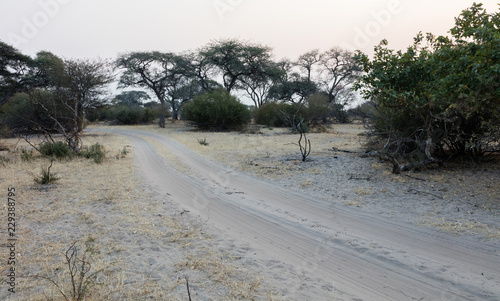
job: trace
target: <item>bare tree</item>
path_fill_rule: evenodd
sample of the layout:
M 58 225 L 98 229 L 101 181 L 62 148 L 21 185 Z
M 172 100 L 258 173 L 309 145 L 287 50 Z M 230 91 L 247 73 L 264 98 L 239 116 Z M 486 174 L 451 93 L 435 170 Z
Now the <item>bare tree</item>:
M 322 54 L 321 57 L 319 69 L 319 83 L 322 89 L 328 96 L 328 100 L 334 107 L 334 113 L 339 122 L 346 122 L 345 108 L 349 103 L 355 99 L 351 89 L 352 84 L 356 81 L 361 74 L 361 70 L 355 61 L 353 53 L 337 47 L 334 47 Z
M 300 69 L 306 73 L 306 78 L 308 82 L 312 82 L 312 75 L 314 70 L 314 66 L 318 64 L 322 59 L 322 53 L 321 55 L 319 51 L 320 50 L 317 49 L 310 51 L 299 56 L 299 57 L 296 63 L 295 63 Z

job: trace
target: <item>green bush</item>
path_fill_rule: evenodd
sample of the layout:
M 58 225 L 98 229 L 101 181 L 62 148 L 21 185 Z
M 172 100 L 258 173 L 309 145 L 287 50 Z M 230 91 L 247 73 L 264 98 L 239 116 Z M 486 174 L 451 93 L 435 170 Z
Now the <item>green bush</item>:
M 227 130 L 240 129 L 250 121 L 251 115 L 247 107 L 243 104 L 235 97 L 231 95 L 226 91 L 222 90 L 218 90 L 213 92 L 204 94 L 196 97 L 190 102 L 183 106 L 182 111 L 184 118 L 194 123 L 198 127 L 205 130 Z
M 113 121 L 117 124 L 124 125 L 131 125 L 145 123 L 149 123 L 153 121 L 155 117 L 155 113 L 153 109 L 149 107 L 145 108 L 137 106 L 132 106 L 120 105 L 108 109 L 105 119 Z
M 39 147 L 39 152 L 43 155 L 49 157 L 61 158 L 65 158 L 71 156 L 72 152 L 67 144 L 63 142 L 59 141 L 60 142 L 46 142 L 42 143 Z
M 142 108 L 138 107 L 131 107 L 122 105 L 117 107 L 116 107 L 111 110 L 111 115 L 114 120 L 116 120 L 117 124 L 128 125 L 137 124 L 141 122 L 142 116 L 140 115 L 143 115 Z
M 254 110 L 253 115 L 256 123 L 265 125 L 271 127 L 293 127 L 289 119 L 293 119 L 293 115 L 295 115 L 297 121 L 304 119 L 307 123 L 307 112 L 306 108 L 302 106 L 298 111 L 299 104 L 269 102 Z
M 328 118 L 332 113 L 331 107 L 328 101 L 328 96 L 318 93 L 309 96 L 306 101 L 305 116 L 307 116 L 307 121 L 309 124 L 316 125 L 326 122 Z
M 35 177 L 34 179 L 35 183 L 39 184 L 40 185 L 46 185 L 56 183 L 56 182 L 61 179 L 55 175 L 57 174 L 51 172 L 52 162 L 51 160 L 51 164 L 46 169 L 42 167 L 40 176 Z
M 407 48 L 406 52 L 390 50 L 385 40 L 375 48 L 373 59 L 359 52 L 357 60 L 365 73 L 355 87 L 362 91 L 364 97 L 372 100 L 378 113 L 374 115 L 374 129 L 384 141 L 384 149 L 391 154 L 409 157 L 424 158 L 428 161 L 435 162 L 437 158 L 449 159 L 455 157 L 479 158 L 490 152 L 497 152 L 500 135 L 500 54 L 498 28 L 500 24 L 500 14 L 487 14 L 480 4 L 475 4 L 455 19 L 456 26 L 450 30 L 450 37 L 417 34 L 413 45 Z
M 80 152 L 79 155 L 88 159 L 94 159 L 94 162 L 99 164 L 103 161 L 105 157 L 107 152 L 105 150 L 104 146 L 98 143 L 96 143 L 88 147 L 83 148 Z

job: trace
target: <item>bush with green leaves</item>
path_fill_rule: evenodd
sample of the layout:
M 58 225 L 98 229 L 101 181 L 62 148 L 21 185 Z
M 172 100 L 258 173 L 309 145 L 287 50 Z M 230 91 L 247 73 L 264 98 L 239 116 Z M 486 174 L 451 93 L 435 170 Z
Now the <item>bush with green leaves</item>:
M 461 157 L 478 158 L 497 148 L 500 137 L 500 37 L 497 30 L 500 26 L 500 13 L 489 14 L 483 9 L 481 4 L 475 4 L 470 8 L 465 10 L 455 19 L 456 25 L 450 31 L 451 37 L 418 34 L 413 45 L 407 48 L 406 52 L 390 50 L 385 40 L 375 48 L 374 58 L 370 60 L 366 54 L 358 53 L 357 59 L 366 73 L 356 85 L 366 98 L 371 99 L 377 112 L 374 122 L 375 131 L 385 139 L 385 150 L 391 155 L 417 158 L 419 160 L 435 161 L 439 158 Z
M 88 147 L 84 147 L 81 151 L 80 149 L 79 155 L 85 158 L 89 159 L 93 159 L 95 163 L 102 163 L 107 153 L 104 146 L 98 143 L 96 143 Z
M 204 94 L 196 97 L 191 101 L 185 104 L 182 109 L 182 112 L 185 119 L 192 122 L 196 126 L 201 129 L 222 131 L 229 130 L 235 130 L 240 129 L 250 121 L 251 114 L 247 107 L 239 101 L 236 97 L 231 95 L 226 90 L 218 90 L 213 92 Z
M 120 125 L 131 125 L 138 124 L 149 123 L 153 121 L 155 117 L 155 113 L 152 108 L 145 108 L 138 106 L 134 106 L 120 105 L 109 108 L 106 113 L 105 119 L 113 122 Z
M 53 163 L 53 159 L 51 159 L 50 164 L 47 168 L 41 167 L 41 172 L 40 176 L 36 176 L 34 179 L 35 183 L 39 184 L 40 185 L 47 185 L 56 183 L 56 182 L 61 179 L 55 175 L 57 174 L 51 172 L 51 170 Z
M 67 143 L 61 142 L 63 141 L 59 141 L 57 142 L 45 142 L 40 145 L 38 149 L 41 154 L 48 157 L 54 157 L 59 159 L 62 158 L 66 158 L 71 156 L 72 152 Z
M 306 100 L 306 106 L 303 110 L 305 111 L 304 116 L 307 117 L 307 123 L 311 125 L 317 125 L 321 123 L 327 123 L 328 119 L 332 114 L 332 108 L 331 110 L 332 105 L 329 103 L 327 95 L 320 93 L 316 93 L 309 96 Z M 343 108 L 338 108 L 340 109 L 335 111 L 343 111 Z

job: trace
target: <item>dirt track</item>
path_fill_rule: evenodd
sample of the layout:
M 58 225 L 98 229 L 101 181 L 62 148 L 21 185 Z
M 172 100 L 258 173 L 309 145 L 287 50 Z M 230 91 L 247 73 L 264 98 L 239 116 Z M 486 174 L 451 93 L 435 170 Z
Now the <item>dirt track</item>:
M 500 300 L 500 258 L 496 242 L 480 242 L 473 237 L 456 237 L 378 215 L 359 211 L 354 208 L 334 204 L 319 196 L 307 196 L 297 191 L 287 190 L 251 176 L 229 169 L 198 155 L 181 145 L 161 135 L 133 130 L 116 129 L 107 131 L 127 137 L 133 144 L 136 165 L 140 168 L 143 177 L 153 190 L 178 203 L 192 214 L 198 215 L 224 237 L 238 245 L 248 246 L 243 259 L 264 274 L 271 285 L 281 289 L 284 297 L 295 300 L 325 300 L 333 298 L 340 300 Z M 175 155 L 175 160 L 165 160 L 159 156 L 151 141 Z

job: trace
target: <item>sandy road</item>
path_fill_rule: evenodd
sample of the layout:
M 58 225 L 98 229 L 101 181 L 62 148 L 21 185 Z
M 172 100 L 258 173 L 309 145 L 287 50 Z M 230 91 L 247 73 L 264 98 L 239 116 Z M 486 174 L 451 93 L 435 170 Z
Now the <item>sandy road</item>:
M 163 136 L 142 131 L 118 129 L 107 131 L 128 137 L 134 146 L 135 161 L 145 181 L 160 194 L 167 196 L 191 212 L 198 215 L 222 234 L 238 243 L 250 245 L 252 250 L 247 256 L 253 256 L 255 261 L 284 266 L 282 276 L 269 282 L 281 288 L 284 296 L 296 300 L 500 300 L 500 251 L 496 242 L 482 242 L 472 237 L 454 237 L 428 229 L 420 228 L 402 221 L 357 212 L 354 208 L 333 204 L 318 195 L 313 196 L 282 188 L 254 177 L 231 170 L 196 154 L 183 146 Z M 154 146 L 150 143 L 152 139 L 174 154 L 183 168 L 178 168 L 158 155 Z

